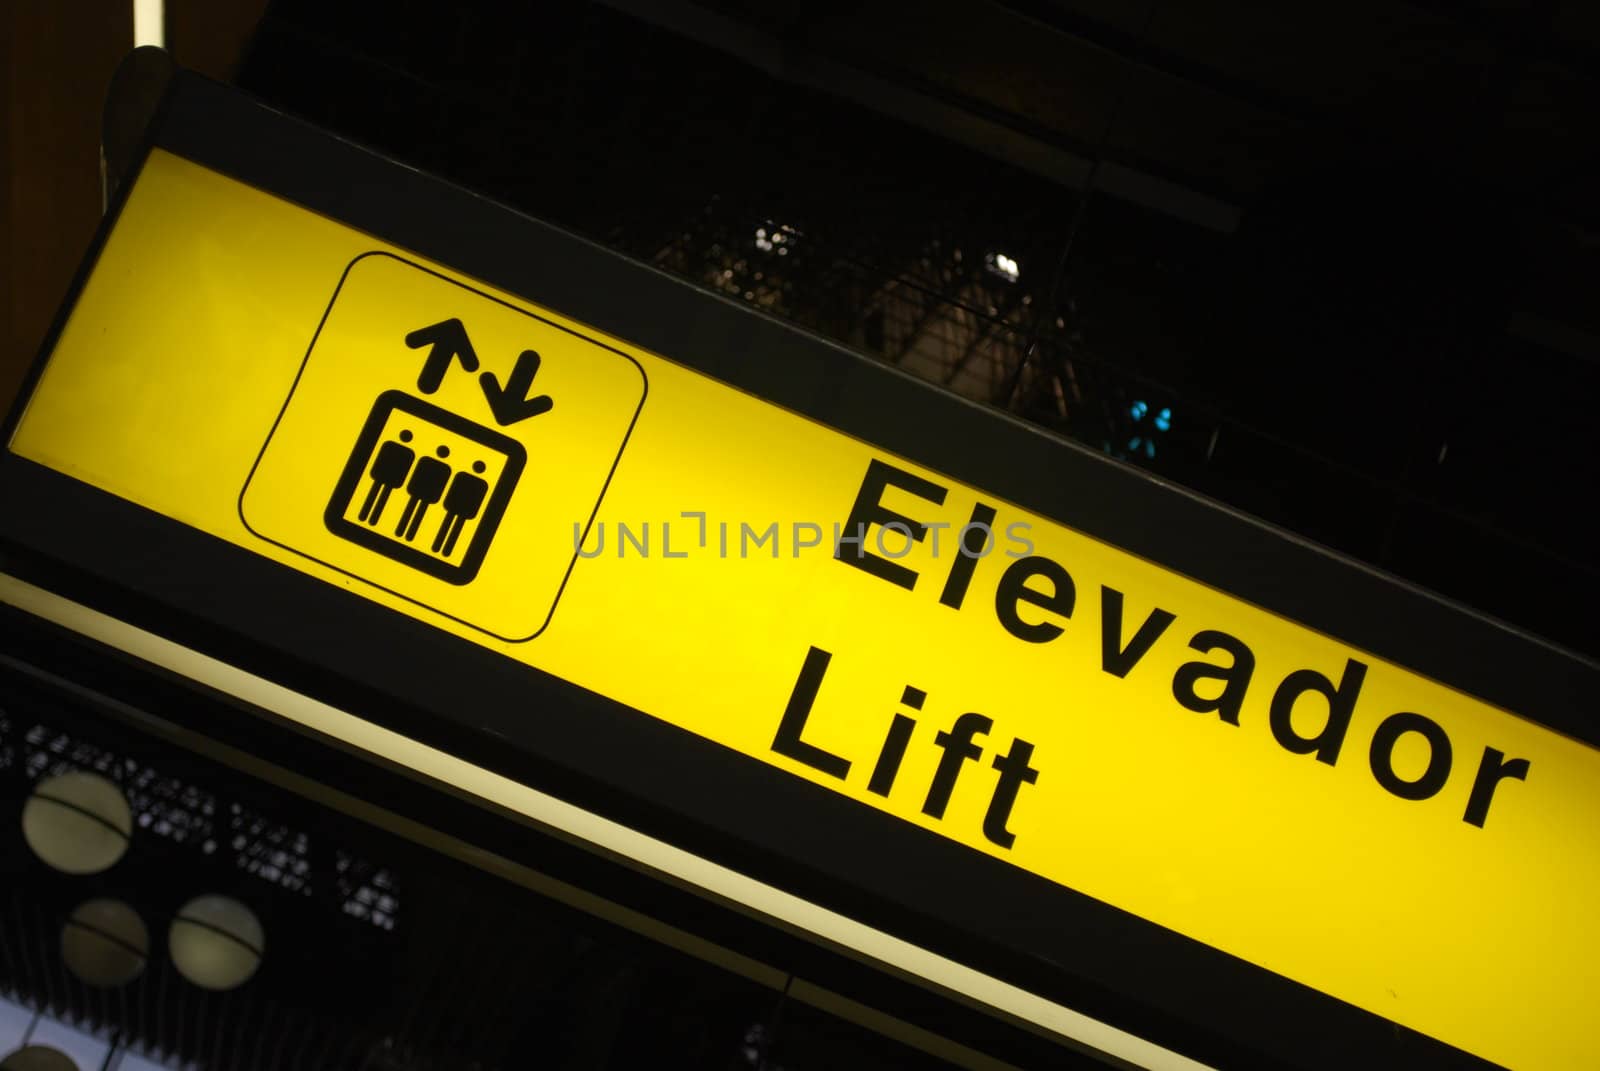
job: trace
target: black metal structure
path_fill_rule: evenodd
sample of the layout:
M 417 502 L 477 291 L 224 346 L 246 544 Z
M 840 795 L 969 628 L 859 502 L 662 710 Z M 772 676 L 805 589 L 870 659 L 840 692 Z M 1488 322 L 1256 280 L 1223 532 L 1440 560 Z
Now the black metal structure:
M 0 623 L 0 876 L 0 993 L 115 1050 L 141 1054 L 159 1067 L 357 1071 L 540 1067 L 590 1069 L 650 1064 L 667 1068 L 951 1067 L 924 1049 L 950 1030 L 952 1009 L 904 986 L 896 998 L 879 981 L 843 986 L 894 1010 L 900 1039 L 824 1010 L 845 997 L 807 981 L 837 974 L 820 952 L 763 935 L 764 929 L 528 829 L 246 719 L 220 748 L 211 725 L 240 714 L 178 682 L 161 680 L 112 652 L 88 649 L 7 611 Z M 121 787 L 134 807 L 137 827 L 130 856 L 107 875 L 85 880 L 53 872 L 26 848 L 15 815 L 40 779 L 69 770 L 94 771 Z M 187 983 L 166 953 L 167 930 L 180 904 L 200 892 L 233 896 L 259 913 L 268 937 L 261 973 L 242 989 L 216 994 Z M 152 931 L 148 966 L 130 985 L 109 990 L 85 984 L 63 964 L 61 933 L 73 907 L 106 896 L 132 905 Z M 1070 1059 L 1039 1041 L 968 1014 L 966 1030 L 1021 1066 Z M 440 826 L 472 833 L 442 852 Z

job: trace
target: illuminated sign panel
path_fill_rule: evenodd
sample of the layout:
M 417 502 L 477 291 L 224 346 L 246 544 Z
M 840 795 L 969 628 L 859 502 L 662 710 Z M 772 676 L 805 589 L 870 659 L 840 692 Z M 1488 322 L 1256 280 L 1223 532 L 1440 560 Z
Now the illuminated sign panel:
M 1590 1067 L 1596 1042 L 1589 997 L 1600 984 L 1600 756 L 1593 748 L 722 382 L 281 199 L 158 149 L 149 158 L 58 340 L 9 446 L 16 454 L 503 656 L 561 678 L 823 788 L 1488 1059 L 1527 1069 Z

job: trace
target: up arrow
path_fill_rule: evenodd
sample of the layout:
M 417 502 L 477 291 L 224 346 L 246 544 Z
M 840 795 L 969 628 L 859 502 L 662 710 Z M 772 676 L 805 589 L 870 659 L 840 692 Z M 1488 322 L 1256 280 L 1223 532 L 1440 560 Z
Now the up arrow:
M 462 321 L 456 318 L 450 318 L 409 333 L 404 340 L 410 349 L 432 346 L 417 381 L 420 392 L 431 394 L 438 390 L 453 360 L 458 359 L 465 371 L 474 372 L 479 368 L 479 360 L 472 346 Z
M 485 396 L 498 424 L 505 426 L 542 414 L 553 408 L 553 402 L 549 395 L 527 396 L 541 363 L 539 354 L 531 350 L 521 352 L 504 388 L 492 372 L 486 371 L 479 377 Z

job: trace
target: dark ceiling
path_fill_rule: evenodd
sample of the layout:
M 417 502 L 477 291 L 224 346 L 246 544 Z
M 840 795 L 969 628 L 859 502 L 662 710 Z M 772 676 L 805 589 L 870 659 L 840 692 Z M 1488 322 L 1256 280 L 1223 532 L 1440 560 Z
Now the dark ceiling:
M 926 4 L 901 2 L 802 5 L 804 12 L 740 0 L 716 0 L 706 5 L 796 46 L 909 80 L 1055 143 L 1122 159 L 1246 203 L 1299 173 L 1373 153 L 1411 160 L 1491 186 L 1542 194 L 1543 210 L 1595 220 L 1588 184 L 1596 158 L 1593 125 L 1600 99 L 1600 8 L 1574 0 L 1564 3 L 1247 2 L 1129 3 L 1032 0 Z
M 1600 479 L 1588 413 L 1600 389 L 1600 204 L 1596 204 L 1600 7 L 1576 3 L 1126 3 L 1050 0 L 770 4 L 744 0 L 605 0 L 546 4 L 274 0 L 239 78 L 246 88 L 344 134 L 1159 474 L 1570 646 L 1600 652 L 1581 605 L 1600 596 L 1600 522 L 1576 506 Z M 1135 401 L 1173 411 L 1159 455 L 1128 424 Z M 801 227 L 805 239 L 782 264 L 752 237 L 771 222 Z M 1022 265 L 1010 284 L 982 269 L 997 251 Z
M 1245 209 L 1341 183 L 1462 206 L 1455 225 L 1473 229 L 1490 216 L 1536 233 L 1537 254 L 1528 265 L 1529 303 L 1598 330 L 1600 321 L 1571 281 L 1600 281 L 1600 138 L 1600 6 L 1582 0 L 1462 3 L 1367 0 L 1284 4 L 1261 0 L 1154 2 L 1099 0 L 985 0 L 926 4 L 910 0 L 789 6 L 734 0 L 702 4 L 779 42 L 784 49 L 834 58 L 993 120 L 1047 146 L 1136 169 Z M 670 5 L 644 1 L 616 5 L 671 21 Z

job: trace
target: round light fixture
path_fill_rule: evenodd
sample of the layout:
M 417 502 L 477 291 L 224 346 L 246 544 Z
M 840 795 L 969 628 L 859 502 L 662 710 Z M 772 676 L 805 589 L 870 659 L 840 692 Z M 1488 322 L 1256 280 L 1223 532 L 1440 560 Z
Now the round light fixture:
M 79 1071 L 77 1064 L 68 1056 L 56 1049 L 46 1046 L 26 1046 L 15 1051 L 0 1061 L 0 1071 Z
M 247 906 L 231 898 L 207 894 L 184 905 L 174 920 L 169 935 L 169 950 L 175 966 L 188 981 L 202 988 L 221 991 L 234 989 L 248 981 L 261 965 L 264 947 L 264 931 L 258 918 Z
M 22 829 L 28 845 L 41 860 L 58 871 L 75 875 L 99 874 L 113 866 L 127 852 L 133 828 L 132 814 L 125 796 L 113 782 L 94 773 L 72 771 L 42 780 L 35 787 L 22 811 Z
M 120 900 L 96 899 L 84 903 L 74 911 L 64 926 L 62 934 L 62 958 L 72 974 L 86 984 L 101 987 L 117 987 L 128 983 L 140 975 L 148 962 L 149 934 L 144 922 L 132 907 Z

